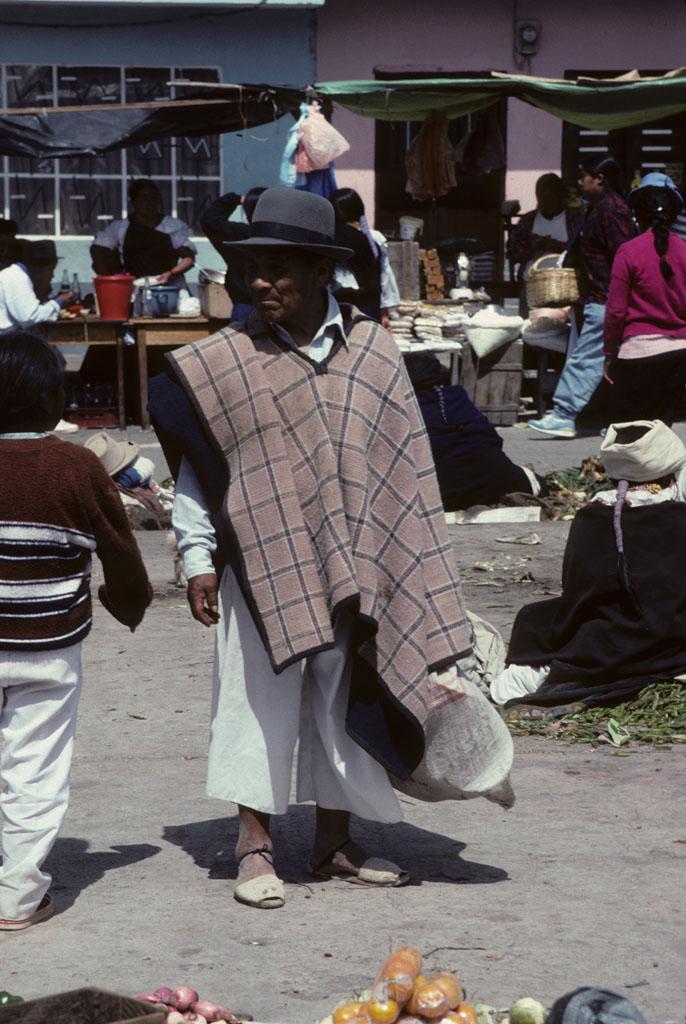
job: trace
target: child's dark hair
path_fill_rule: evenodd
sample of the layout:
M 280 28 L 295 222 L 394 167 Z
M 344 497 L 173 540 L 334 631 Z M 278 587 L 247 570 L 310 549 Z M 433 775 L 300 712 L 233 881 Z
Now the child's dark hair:
M 668 281 L 673 278 L 674 272 L 666 257 L 668 247 L 670 230 L 676 219 L 680 209 L 680 203 L 674 191 L 668 187 L 656 187 L 640 188 L 636 193 L 632 205 L 639 224 L 643 230 L 653 229 L 655 249 L 660 259 L 660 267 L 663 277 Z
M 60 351 L 39 336 L 24 331 L 10 330 L 0 333 L 0 432 L 11 432 L 15 424 L 27 424 L 34 419 L 37 425 L 52 408 L 64 384 L 65 361 Z
M 329 200 L 333 206 L 336 214 L 336 220 L 340 223 L 349 223 L 359 221 L 365 215 L 365 210 L 363 202 L 359 194 L 354 190 L 350 188 L 341 188 L 336 190 L 329 196 Z
M 613 156 L 606 156 L 596 160 L 585 160 L 580 163 L 580 169 L 593 177 L 598 177 L 602 175 L 607 188 L 620 194 L 624 193 L 624 175 L 620 164 Z

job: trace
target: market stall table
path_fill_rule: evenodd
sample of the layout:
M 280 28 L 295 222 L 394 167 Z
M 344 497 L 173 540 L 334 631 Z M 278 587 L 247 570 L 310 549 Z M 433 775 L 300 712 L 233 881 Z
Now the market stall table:
M 62 319 L 46 322 L 42 325 L 46 330 L 47 340 L 52 344 L 65 345 L 114 346 L 116 353 L 117 420 L 119 429 L 124 430 L 126 426 L 125 405 L 125 397 L 123 320 L 103 320 L 94 317 L 86 318 L 79 317 L 74 319 Z
M 124 336 L 128 334 L 134 339 L 136 349 L 140 424 L 143 429 L 150 429 L 150 419 L 147 411 L 148 397 L 148 371 L 147 348 L 158 346 L 181 346 L 202 339 L 226 325 L 226 321 L 201 317 L 133 318 L 126 320 L 103 320 L 93 317 L 60 320 L 46 323 L 48 340 L 52 343 L 62 345 L 108 345 L 116 347 L 117 418 L 119 428 L 123 430 L 126 426 L 124 364 Z
M 209 319 L 205 317 L 175 317 L 165 318 L 133 318 L 127 322 L 127 327 L 132 328 L 136 343 L 140 409 L 140 426 L 146 430 L 150 428 L 150 418 L 148 412 L 148 384 L 147 351 L 148 347 L 165 346 L 181 346 L 198 341 L 228 325 L 226 320 Z
M 450 353 L 450 384 L 458 384 L 460 380 L 460 356 L 465 347 L 463 343 L 456 340 L 428 341 L 417 339 L 411 341 L 396 338 L 396 343 L 404 356 L 428 353 L 434 354 L 445 353 Z

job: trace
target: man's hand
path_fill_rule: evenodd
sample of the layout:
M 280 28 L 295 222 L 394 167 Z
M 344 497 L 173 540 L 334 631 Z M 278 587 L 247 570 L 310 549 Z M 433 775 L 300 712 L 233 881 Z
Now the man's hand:
M 164 285 L 168 284 L 169 280 L 173 277 L 173 271 L 167 271 L 159 274 L 157 279 L 159 284 Z
M 219 622 L 218 605 L 218 583 L 216 573 L 205 573 L 190 578 L 187 587 L 187 597 L 193 617 L 207 627 Z
M 603 377 L 610 385 L 614 385 L 614 380 L 610 376 L 609 369 L 613 361 L 612 357 L 605 357 Z

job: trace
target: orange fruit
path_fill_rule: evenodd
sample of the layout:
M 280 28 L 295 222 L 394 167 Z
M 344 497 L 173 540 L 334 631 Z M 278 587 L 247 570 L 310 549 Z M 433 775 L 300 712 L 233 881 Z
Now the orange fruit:
M 360 1002 L 352 1002 L 341 1005 L 333 1011 L 332 1016 L 333 1024 L 351 1024 L 356 1021 L 364 1004 Z
M 455 1009 L 461 1001 L 462 995 L 462 988 L 458 980 L 451 974 L 444 973 L 433 976 L 431 981 L 441 989 L 444 993 L 448 1002 L 448 1009 L 451 1010 Z
M 406 960 L 410 967 L 412 976 L 417 976 L 421 970 L 423 959 L 418 950 L 413 947 L 403 947 L 395 951 L 389 959 L 401 959 Z
M 413 991 L 415 982 L 413 977 L 407 971 L 406 967 L 401 964 L 393 963 L 390 967 L 386 964 L 380 985 L 384 991 L 387 997 L 392 998 L 401 1005 L 404 1005 L 410 997 Z
M 449 1001 L 441 987 L 435 983 L 433 979 L 429 979 L 416 988 L 413 998 L 415 999 L 418 1014 L 431 1020 L 442 1018 L 449 1009 Z
M 367 1003 L 365 1007 L 367 1015 L 372 1024 L 395 1024 L 400 1014 L 400 1005 L 393 999 L 386 999 L 372 998 Z
M 476 1024 L 477 1016 L 475 1009 L 468 1002 L 460 1002 L 455 1009 L 455 1013 L 462 1024 Z

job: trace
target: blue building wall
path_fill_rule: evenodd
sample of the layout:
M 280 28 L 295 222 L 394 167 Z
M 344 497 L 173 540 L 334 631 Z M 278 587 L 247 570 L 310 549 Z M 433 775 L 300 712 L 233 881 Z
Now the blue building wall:
M 222 81 L 304 85 L 315 80 L 315 12 L 306 10 L 260 10 L 234 11 L 219 15 L 200 14 L 189 17 L 189 10 L 166 9 L 166 15 L 159 14 L 161 5 L 137 7 L 128 14 L 105 4 L 89 7 L 64 3 L 57 8 L 2 4 L 0 38 L 0 63 L 35 64 L 162 66 L 220 66 Z M 277 184 L 280 157 L 288 129 L 293 123 L 290 116 L 272 124 L 223 136 L 223 189 L 241 193 L 251 186 Z M 80 240 L 58 240 L 61 273 L 64 267 L 87 282 L 91 277 L 88 239 Z M 197 265 L 220 267 L 222 262 L 208 242 L 200 241 Z M 33 12 L 37 20 L 29 26 L 26 11 Z M 108 12 L 121 23 L 108 23 Z M 7 24 L 7 17 L 24 24 Z M 98 27 L 82 27 L 97 22 Z

